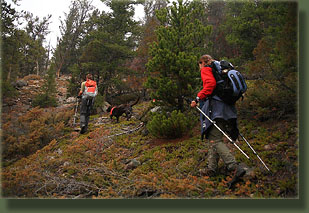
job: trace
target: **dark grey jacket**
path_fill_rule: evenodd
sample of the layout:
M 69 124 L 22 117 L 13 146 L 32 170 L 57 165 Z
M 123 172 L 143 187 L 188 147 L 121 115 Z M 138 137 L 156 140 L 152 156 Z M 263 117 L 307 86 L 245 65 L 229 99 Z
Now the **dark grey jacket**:
M 201 101 L 200 103 L 200 107 L 202 111 L 214 121 L 219 118 L 229 121 L 228 124 L 233 126 L 230 128 L 233 129 L 233 132 L 227 133 L 233 138 L 231 139 L 236 139 L 238 135 L 237 122 L 237 111 L 235 105 L 229 105 L 225 103 L 217 96 L 212 96 L 214 97 L 208 97 L 205 101 Z M 209 127 L 213 126 L 212 125 L 212 124 L 206 117 L 201 114 L 201 129 L 202 139 L 204 135 L 208 138 Z

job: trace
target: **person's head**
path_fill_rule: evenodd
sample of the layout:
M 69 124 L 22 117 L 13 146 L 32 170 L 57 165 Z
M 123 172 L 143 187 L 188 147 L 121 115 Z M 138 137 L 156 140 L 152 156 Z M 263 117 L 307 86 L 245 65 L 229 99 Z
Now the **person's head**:
M 213 60 L 212 56 L 208 55 L 204 55 L 200 57 L 199 62 L 200 69 L 206 65 L 210 65 L 214 60 Z
M 87 74 L 86 76 L 86 80 L 93 80 L 93 78 L 92 74 Z

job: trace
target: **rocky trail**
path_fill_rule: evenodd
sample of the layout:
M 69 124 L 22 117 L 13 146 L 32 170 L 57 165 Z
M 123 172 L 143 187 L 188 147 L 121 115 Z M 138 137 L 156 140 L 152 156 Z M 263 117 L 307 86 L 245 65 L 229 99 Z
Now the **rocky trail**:
M 17 89 L 18 93 L 17 98 L 13 97 L 7 98 L 3 100 L 3 110 L 2 108 L 3 113 L 9 113 L 13 111 L 19 111 L 20 113 L 24 113 L 31 109 L 31 104 L 33 100 L 38 94 L 42 93 L 42 89 L 45 80 L 38 76 L 34 75 L 30 75 L 20 79 L 13 83 L 14 87 Z M 71 108 L 74 103 L 76 101 L 75 97 L 67 97 L 68 93 L 67 92 L 68 81 L 70 78 L 70 76 L 63 75 L 58 79 L 56 79 L 56 85 L 57 90 L 56 97 L 59 104 L 58 108 Z

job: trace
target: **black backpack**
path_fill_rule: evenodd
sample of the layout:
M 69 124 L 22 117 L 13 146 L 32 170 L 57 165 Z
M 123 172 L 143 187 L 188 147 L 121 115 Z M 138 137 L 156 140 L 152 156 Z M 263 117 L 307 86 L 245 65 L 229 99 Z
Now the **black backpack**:
M 235 70 L 232 64 L 229 62 L 223 60 L 221 61 L 216 61 L 212 62 L 211 66 L 214 77 L 216 81 L 216 87 L 212 94 L 212 96 L 216 95 L 224 102 L 231 105 L 235 104 L 236 101 L 241 97 L 243 97 L 243 95 L 246 91 L 247 90 L 247 86 L 244 78 L 239 71 Z

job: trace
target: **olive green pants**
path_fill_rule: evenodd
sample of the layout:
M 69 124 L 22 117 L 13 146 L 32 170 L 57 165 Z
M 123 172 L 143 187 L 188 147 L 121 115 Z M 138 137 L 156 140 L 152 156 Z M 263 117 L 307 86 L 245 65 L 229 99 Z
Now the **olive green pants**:
M 235 169 L 237 164 L 235 158 L 231 153 L 230 149 L 226 146 L 226 142 L 223 140 L 225 136 L 224 136 L 214 125 L 210 127 L 208 139 L 210 144 L 208 154 L 208 169 L 215 171 L 218 169 L 218 164 L 220 156 L 221 157 L 225 164 L 228 170 L 231 171 Z M 230 127 L 228 122 L 223 119 L 215 119 L 216 124 L 218 125 L 220 129 L 224 131 L 225 133 L 228 132 L 228 131 Z

